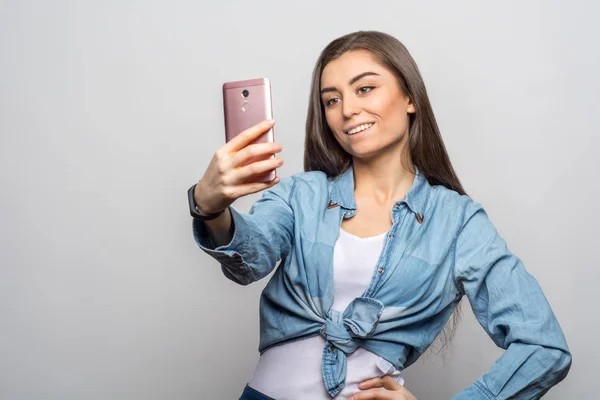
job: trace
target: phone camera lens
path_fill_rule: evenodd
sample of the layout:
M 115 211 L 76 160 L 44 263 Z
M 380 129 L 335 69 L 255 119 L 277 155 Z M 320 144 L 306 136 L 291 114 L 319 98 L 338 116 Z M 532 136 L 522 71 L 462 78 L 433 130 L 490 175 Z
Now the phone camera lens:
M 242 92 L 242 96 L 244 97 L 248 97 L 249 95 L 249 91 L 247 90 L 243 90 Z

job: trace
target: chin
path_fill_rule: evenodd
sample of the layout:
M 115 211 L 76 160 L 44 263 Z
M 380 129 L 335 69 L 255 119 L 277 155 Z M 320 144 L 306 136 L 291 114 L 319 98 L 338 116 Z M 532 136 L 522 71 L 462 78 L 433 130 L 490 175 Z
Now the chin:
M 357 146 L 350 146 L 346 151 L 354 157 L 363 160 L 367 160 L 386 153 L 395 152 L 401 153 L 401 143 L 396 141 L 391 143 L 382 143 L 375 145 L 372 144 L 367 146 L 367 145 L 360 144 Z

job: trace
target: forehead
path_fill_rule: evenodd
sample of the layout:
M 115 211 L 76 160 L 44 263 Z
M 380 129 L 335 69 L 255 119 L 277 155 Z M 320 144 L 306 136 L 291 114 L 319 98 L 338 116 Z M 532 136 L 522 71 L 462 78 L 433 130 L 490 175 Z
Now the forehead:
M 352 50 L 343 54 L 338 58 L 328 63 L 324 68 L 321 75 L 321 88 L 331 86 L 335 86 L 338 84 L 347 84 L 349 80 L 358 75 L 365 72 L 375 72 L 382 76 L 390 76 L 391 74 L 368 50 Z

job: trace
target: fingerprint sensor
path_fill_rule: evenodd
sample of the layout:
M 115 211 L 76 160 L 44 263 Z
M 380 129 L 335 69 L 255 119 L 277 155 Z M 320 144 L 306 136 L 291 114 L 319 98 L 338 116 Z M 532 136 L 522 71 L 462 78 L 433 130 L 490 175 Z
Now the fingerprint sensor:
M 244 112 L 246 112 L 250 110 L 250 108 L 251 108 L 249 103 L 245 102 L 246 103 L 243 103 L 242 107 L 241 107 Z

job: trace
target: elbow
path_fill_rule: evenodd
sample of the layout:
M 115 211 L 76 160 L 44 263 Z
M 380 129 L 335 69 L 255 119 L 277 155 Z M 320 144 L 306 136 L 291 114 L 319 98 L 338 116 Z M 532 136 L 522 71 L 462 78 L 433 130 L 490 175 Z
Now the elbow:
M 559 370 L 561 374 L 561 380 L 565 378 L 570 370 L 572 363 L 572 356 L 570 352 L 568 351 L 563 351 L 562 354 L 560 366 Z
M 242 286 L 246 286 L 254 282 L 255 280 L 250 270 L 243 272 L 239 271 L 234 273 L 228 268 L 222 264 L 221 269 L 226 278 Z
M 556 384 L 563 380 L 567 375 L 571 367 L 572 363 L 572 356 L 570 352 L 566 349 L 559 349 L 555 348 L 553 349 L 549 349 L 550 354 L 552 358 L 552 363 L 548 366 L 550 370 L 550 374 L 549 375 L 554 377 L 553 384 Z

